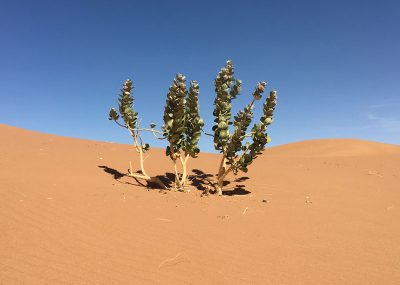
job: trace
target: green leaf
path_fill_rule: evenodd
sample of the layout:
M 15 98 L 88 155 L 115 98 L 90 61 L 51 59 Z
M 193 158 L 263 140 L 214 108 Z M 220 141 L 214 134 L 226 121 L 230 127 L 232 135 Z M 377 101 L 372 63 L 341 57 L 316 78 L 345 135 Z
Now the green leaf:
M 222 130 L 219 132 L 219 136 L 223 139 L 226 139 L 228 137 L 228 133 L 227 130 Z
M 222 130 L 224 130 L 228 129 L 228 124 L 224 121 L 220 121 L 218 124 L 218 128 Z
M 147 143 L 142 146 L 143 151 L 148 151 L 150 147 L 151 146 Z
M 172 128 L 173 124 L 174 119 L 173 121 L 173 119 L 167 121 L 167 126 L 170 128 Z
M 248 172 L 248 168 L 246 167 L 241 167 L 240 170 L 246 173 Z
M 117 112 L 114 108 L 111 108 L 109 114 L 109 120 L 113 120 L 115 121 L 119 119 L 119 116 Z

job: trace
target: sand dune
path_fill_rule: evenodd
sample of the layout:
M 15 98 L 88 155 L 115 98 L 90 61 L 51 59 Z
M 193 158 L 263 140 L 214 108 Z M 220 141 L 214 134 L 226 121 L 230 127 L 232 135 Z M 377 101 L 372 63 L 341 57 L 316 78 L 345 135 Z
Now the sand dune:
M 351 157 L 369 155 L 390 155 L 388 154 L 398 155 L 400 151 L 400 146 L 362 140 L 352 139 L 325 139 L 323 140 L 312 140 L 299 142 L 278 146 L 271 149 L 270 155 L 288 156 L 291 157 L 295 156 L 318 157 L 342 157 L 347 156 Z
M 123 176 L 131 159 L 134 165 L 137 158 L 132 146 L 67 138 L 28 131 L 0 124 L 0 284 L 400 284 L 400 147 L 359 140 L 321 140 L 301 142 L 270 148 L 250 167 L 249 173 L 232 178 L 223 197 L 200 197 L 201 192 L 194 187 L 190 193 L 170 192 L 163 194 L 157 190 L 140 186 L 136 181 Z M 170 175 L 172 164 L 161 149 L 152 149 L 146 161 L 150 174 Z M 217 167 L 218 155 L 202 153 L 198 160 L 191 161 L 190 167 L 204 172 L 201 176 L 213 177 Z M 204 181 L 196 177 L 197 188 L 201 188 Z

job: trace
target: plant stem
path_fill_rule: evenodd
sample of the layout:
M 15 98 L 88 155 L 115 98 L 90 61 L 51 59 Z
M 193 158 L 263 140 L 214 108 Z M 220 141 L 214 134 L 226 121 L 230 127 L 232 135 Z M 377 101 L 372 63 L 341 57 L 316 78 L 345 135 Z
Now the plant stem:
M 218 196 L 222 196 L 222 195 L 223 179 L 218 179 L 217 185 L 216 188 L 216 193 Z
M 185 158 L 181 157 L 180 158 L 182 166 L 182 174 L 181 185 L 184 186 L 186 185 L 187 179 L 187 163 L 190 156 L 189 154 L 185 154 Z
M 135 146 L 137 149 L 139 153 L 140 159 L 140 167 L 143 174 L 145 176 L 149 178 L 151 177 L 146 173 L 146 172 L 144 168 L 144 164 L 143 149 L 141 145 L 139 145 L 137 139 L 138 139 L 138 135 L 135 133 L 133 137 Z M 141 140 L 140 137 L 139 139 Z
M 232 163 L 227 170 L 226 166 L 226 149 L 224 149 L 223 152 L 223 156 L 220 163 L 218 172 L 216 189 L 217 195 L 222 195 L 222 192 L 223 182 L 226 177 L 232 170 Z M 253 98 L 253 99 L 249 105 L 248 104 L 249 108 L 244 109 L 249 111 L 245 113 L 250 113 L 253 107 L 255 102 L 255 98 Z M 253 132 L 246 134 L 240 138 L 251 137 L 252 133 Z M 246 150 L 239 158 L 234 161 L 234 163 L 235 163 L 241 159 L 246 152 Z M 227 144 L 231 143 L 231 141 L 232 137 L 229 137 Z
M 130 173 L 127 175 L 136 179 L 139 179 L 144 180 L 149 182 L 154 183 L 160 186 L 160 188 L 165 190 L 169 188 L 158 178 L 156 177 L 148 177 L 140 174 L 134 173 Z
M 218 175 L 217 177 L 218 179 L 223 175 L 225 171 L 226 159 L 226 154 L 224 153 L 220 163 L 218 171 Z
M 163 132 L 148 128 L 138 128 L 134 130 L 137 131 L 146 131 L 158 134 L 163 134 Z
M 180 190 L 183 188 L 180 180 L 177 166 L 177 159 L 175 154 L 173 160 L 175 175 L 175 181 L 176 187 L 179 191 Z
M 156 134 L 164 135 L 164 133 L 163 132 L 148 128 L 136 128 L 138 129 L 133 130 L 137 132 L 140 131 L 146 131 L 151 132 L 154 136 L 156 138 L 160 140 L 163 140 L 167 138 L 163 136 L 162 137 L 158 137 Z
M 137 179 L 141 179 L 150 182 L 154 183 L 158 185 L 163 189 L 168 189 L 165 185 L 159 178 L 155 177 L 150 177 L 146 172 L 144 166 L 144 157 L 142 144 L 142 140 L 138 133 L 128 127 L 126 127 L 129 131 L 133 139 L 134 145 L 136 150 L 139 154 L 140 162 L 140 166 L 142 174 L 133 173 L 131 164 L 130 162 L 130 167 L 129 176 L 133 177 Z M 140 140 L 140 144 L 139 146 L 138 139 Z

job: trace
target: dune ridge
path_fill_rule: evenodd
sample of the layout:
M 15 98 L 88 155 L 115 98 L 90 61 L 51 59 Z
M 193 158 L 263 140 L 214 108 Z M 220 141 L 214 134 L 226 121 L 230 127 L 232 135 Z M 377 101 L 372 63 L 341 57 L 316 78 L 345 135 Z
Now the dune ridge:
M 139 185 L 136 181 L 124 176 L 131 159 L 134 165 L 138 158 L 132 146 L 126 145 L 75 139 L 39 133 L 0 124 L 0 236 L 0 284 L 379 284 L 397 284 L 400 279 L 400 226 L 400 150 L 399 146 L 358 140 L 340 139 L 306 141 L 270 148 L 250 166 L 248 173 L 230 179 L 223 197 L 201 197 L 201 189 L 206 180 L 192 177 L 195 184 L 190 193 L 170 192 L 163 194 L 154 189 Z M 171 163 L 162 149 L 152 149 L 146 161 L 148 170 L 153 175 L 168 176 L 171 171 Z M 202 177 L 213 178 L 218 162 L 218 154 L 201 153 L 200 157 L 188 166 Z
M 309 140 L 282 145 L 270 148 L 268 150 L 270 155 L 291 156 L 325 157 L 335 157 L 375 155 L 398 155 L 400 151 L 400 146 L 396 145 L 357 139 L 319 139 L 317 140 Z

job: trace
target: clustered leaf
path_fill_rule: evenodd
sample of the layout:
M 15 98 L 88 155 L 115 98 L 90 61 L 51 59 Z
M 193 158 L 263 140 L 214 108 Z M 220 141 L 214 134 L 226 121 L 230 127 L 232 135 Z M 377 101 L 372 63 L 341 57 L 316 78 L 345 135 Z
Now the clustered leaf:
M 244 172 L 248 172 L 247 166 L 252 163 L 254 157 L 247 152 L 251 145 L 247 142 L 244 146 L 242 143 L 245 137 L 247 129 L 251 123 L 253 116 L 252 110 L 254 105 L 254 101 L 261 99 L 262 94 L 265 90 L 266 84 L 265 82 L 259 82 L 256 87 L 253 96 L 254 100 L 246 106 L 244 110 L 239 112 L 235 117 L 234 124 L 235 130 L 230 139 L 226 153 L 227 163 L 231 165 L 233 173 L 236 174 L 240 170 Z M 238 152 L 243 151 L 241 154 Z M 236 159 L 240 156 L 239 160 Z
M 116 110 L 113 108 L 111 108 L 109 112 L 109 120 L 112 120 L 117 121 L 119 118 L 120 117 Z
M 276 105 L 277 97 L 276 91 L 271 91 L 266 101 L 263 105 L 263 115 L 260 119 L 259 123 L 254 125 L 252 129 L 252 143 L 245 148 L 244 153 L 241 159 L 238 163 L 238 169 L 242 170 L 246 169 L 249 164 L 264 150 L 266 144 L 270 142 L 271 140 L 266 131 L 268 126 L 272 123 L 273 119 L 273 113 L 275 109 Z
M 272 117 L 276 102 L 276 91 L 271 92 L 263 107 L 264 114 L 261 118 L 259 123 L 252 128 L 251 133 L 252 143 L 247 142 L 243 144 L 247 135 L 246 132 L 251 123 L 253 116 L 253 111 L 254 102 L 261 99 L 266 87 L 266 83 L 262 81 L 257 84 L 252 94 L 254 100 L 249 104 L 235 116 L 233 122 L 231 122 L 231 101 L 237 97 L 241 89 L 241 81 L 234 78 L 234 72 L 232 60 L 228 60 L 225 67 L 219 72 L 215 80 L 215 87 L 216 97 L 214 102 L 215 110 L 214 108 L 215 124 L 213 127 L 214 135 L 214 143 L 215 149 L 221 151 L 226 159 L 226 164 L 231 166 L 230 167 L 235 175 L 239 170 L 247 172 L 247 167 L 264 148 L 270 139 L 266 133 L 266 128 L 272 121 Z M 234 128 L 233 133 L 229 134 L 229 125 L 233 124 Z
M 119 103 L 119 110 L 120 116 L 117 113 L 114 108 L 110 109 L 109 118 L 111 120 L 117 121 L 119 118 L 121 116 L 125 122 L 125 126 L 132 130 L 136 128 L 136 125 L 138 117 L 138 113 L 134 111 L 133 106 L 134 99 L 131 94 L 132 93 L 133 85 L 132 80 L 128 79 L 124 83 L 120 94 L 118 99 Z
M 189 90 L 188 95 L 186 101 L 185 116 L 185 123 L 186 127 L 185 138 L 184 151 L 192 157 L 196 157 L 200 150 L 197 146 L 201 135 L 201 131 L 204 125 L 204 121 L 199 115 L 199 102 L 198 104 L 199 86 L 196 81 L 191 81 Z
M 143 152 L 147 152 L 150 148 L 150 145 L 147 143 L 146 143 L 142 145 L 142 148 Z
M 231 103 L 233 99 L 235 99 L 241 90 L 241 80 L 235 79 L 234 74 L 233 64 L 231 60 L 227 60 L 225 67 L 221 69 L 216 78 L 214 83 L 215 87 L 216 97 L 214 101 L 214 110 L 213 114 L 215 118 L 214 121 L 215 123 L 213 127 L 214 135 L 214 146 L 216 150 L 220 150 L 222 152 L 226 149 L 229 138 L 229 133 L 228 126 L 232 124 L 231 119 Z
M 163 127 L 164 135 L 168 140 L 170 144 L 166 150 L 166 154 L 172 158 L 178 154 L 182 150 L 187 154 L 195 158 L 200 151 L 197 145 L 201 135 L 201 131 L 204 123 L 199 114 L 199 106 L 198 102 L 199 86 L 196 81 L 191 81 L 189 89 L 188 91 L 186 87 L 186 77 L 181 74 L 177 74 L 172 84 L 169 89 L 167 96 L 166 104 L 164 112 L 164 125 Z
M 185 121 L 186 97 L 187 93 L 185 81 L 186 81 L 186 77 L 182 74 L 177 74 L 172 84 L 169 89 L 167 96 L 166 104 L 164 112 L 164 125 L 163 127 L 164 135 L 168 140 L 171 145 L 167 147 L 166 154 L 172 157 L 174 155 L 180 152 L 180 151 L 184 145 Z
M 265 90 L 266 86 L 266 82 L 261 81 L 261 82 L 258 83 L 253 93 L 253 96 L 255 100 L 258 100 L 262 98 L 262 94 Z
M 135 130 L 137 127 L 138 113 L 134 111 L 133 105 L 134 99 L 132 95 L 133 85 L 132 80 L 128 79 L 124 83 L 122 87 L 121 92 L 118 99 L 119 103 L 119 109 L 118 107 L 119 115 L 115 108 L 111 108 L 109 112 L 109 120 L 112 120 L 118 123 L 119 118 L 122 117 L 124 122 L 124 126 L 129 129 L 133 133 L 137 135 L 137 131 Z M 144 152 L 149 150 L 149 144 L 142 144 L 142 148 Z
M 250 125 L 253 117 L 253 111 L 252 113 L 253 106 L 253 102 L 245 106 L 244 110 L 238 112 L 238 113 L 234 118 L 234 125 L 235 129 L 233 133 L 230 138 L 229 142 L 227 145 L 226 156 L 227 160 L 227 164 L 233 164 L 235 159 L 238 155 L 237 153 L 242 150 L 242 141 L 244 140 L 248 126 Z

